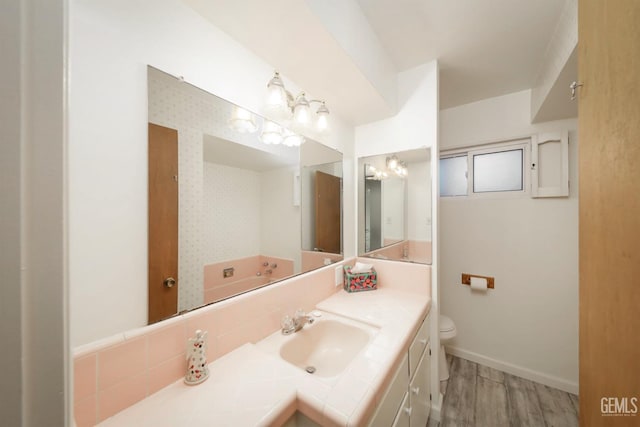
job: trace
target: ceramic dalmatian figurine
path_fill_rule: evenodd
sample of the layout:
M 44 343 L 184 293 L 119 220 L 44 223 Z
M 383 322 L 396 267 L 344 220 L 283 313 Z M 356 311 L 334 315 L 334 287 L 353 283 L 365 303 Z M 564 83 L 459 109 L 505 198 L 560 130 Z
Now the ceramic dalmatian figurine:
M 188 345 L 186 354 L 186 358 L 188 359 L 187 369 L 184 381 L 187 385 L 196 385 L 206 380 L 209 376 L 209 372 L 207 364 L 206 351 L 206 342 L 207 333 L 197 329 L 195 337 L 188 340 Z

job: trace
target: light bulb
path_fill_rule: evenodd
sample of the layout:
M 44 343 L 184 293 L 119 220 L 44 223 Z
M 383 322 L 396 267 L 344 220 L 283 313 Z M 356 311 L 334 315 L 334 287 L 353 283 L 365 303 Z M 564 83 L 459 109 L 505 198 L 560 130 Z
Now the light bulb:
M 317 111 L 317 120 L 316 125 L 317 131 L 323 133 L 329 131 L 329 111 L 323 101 L 321 105 Z
M 305 93 L 301 93 L 296 99 L 294 106 L 293 117 L 296 122 L 301 125 L 308 126 L 311 122 L 311 110 L 308 102 L 305 97 Z
M 398 165 L 398 160 L 396 156 L 395 155 L 388 159 L 387 166 L 390 169 L 396 169 Z
M 297 147 L 304 143 L 304 137 L 303 137 L 288 130 L 284 130 L 284 138 L 283 143 L 285 146 L 292 147 Z
M 266 102 L 267 108 L 278 109 L 282 109 L 287 107 L 287 98 L 283 83 L 277 71 L 274 76 L 269 82 L 267 86 Z
M 282 143 L 283 140 L 282 129 L 279 125 L 269 120 L 265 120 L 263 124 L 263 128 L 260 137 L 261 141 L 266 144 L 272 144 L 276 145 Z
M 229 125 L 235 130 L 241 133 L 252 133 L 257 130 L 257 126 L 254 119 L 253 114 L 246 110 L 238 106 L 233 107 L 232 115 L 229 121 Z

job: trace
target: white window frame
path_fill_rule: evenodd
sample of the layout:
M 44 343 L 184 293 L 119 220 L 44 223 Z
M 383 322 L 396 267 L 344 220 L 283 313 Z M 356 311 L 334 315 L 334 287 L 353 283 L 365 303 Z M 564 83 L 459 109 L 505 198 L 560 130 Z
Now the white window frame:
M 466 200 L 494 198 L 515 198 L 528 197 L 530 192 L 530 175 L 529 171 L 530 165 L 531 137 L 520 139 L 463 148 L 441 151 L 439 159 L 442 159 L 467 155 L 467 194 L 459 196 L 439 196 L 439 198 L 449 200 L 462 199 Z M 522 174 L 523 186 L 522 190 L 510 191 L 482 192 L 474 193 L 473 188 L 473 156 L 478 155 L 496 153 L 507 151 L 517 150 L 521 148 L 523 153 L 522 160 Z

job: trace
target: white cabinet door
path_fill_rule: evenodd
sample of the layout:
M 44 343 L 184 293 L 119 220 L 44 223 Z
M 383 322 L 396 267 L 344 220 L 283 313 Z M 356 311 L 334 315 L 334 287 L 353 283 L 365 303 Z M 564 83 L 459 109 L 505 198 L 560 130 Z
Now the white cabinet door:
M 415 375 L 409 386 L 409 390 L 411 414 L 411 427 L 423 427 L 427 425 L 430 411 L 430 355 L 427 349 L 418 364 Z
M 393 421 L 397 416 L 396 413 L 401 412 L 401 405 L 404 403 L 402 399 L 406 396 L 409 383 L 408 372 L 408 357 L 405 356 L 390 385 L 383 400 L 379 403 L 378 408 L 368 427 L 387 427 L 391 425 Z
M 409 349 L 409 378 L 413 378 L 415 374 L 416 368 L 423 353 L 424 352 L 430 337 L 429 333 L 430 331 L 430 316 L 427 315 L 417 333 Z
M 410 406 L 410 399 L 407 393 L 402 401 L 402 405 L 396 416 L 396 417 L 391 427 L 411 427 L 411 422 L 412 410 Z
M 552 197 L 569 197 L 569 176 L 568 131 L 563 132 L 543 133 L 532 136 L 531 151 L 531 194 L 533 198 Z

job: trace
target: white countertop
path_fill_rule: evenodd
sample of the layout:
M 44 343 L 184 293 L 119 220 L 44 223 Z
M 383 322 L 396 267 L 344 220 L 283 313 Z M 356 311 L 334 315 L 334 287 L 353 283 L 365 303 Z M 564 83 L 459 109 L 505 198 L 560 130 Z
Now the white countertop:
M 260 348 L 262 343 L 247 343 L 209 364 L 210 378 L 198 386 L 188 386 L 179 380 L 101 423 L 100 426 L 231 426 L 235 427 L 248 426 L 279 425 L 296 409 L 324 425 L 354 426 L 363 424 L 373 413 L 384 392 L 394 368 L 401 359 L 421 321 L 430 308 L 430 296 L 382 288 L 377 290 L 350 294 L 342 290 L 316 305 L 318 309 L 378 327 L 379 331 L 357 357 L 340 375 L 330 378 L 315 377 Z

